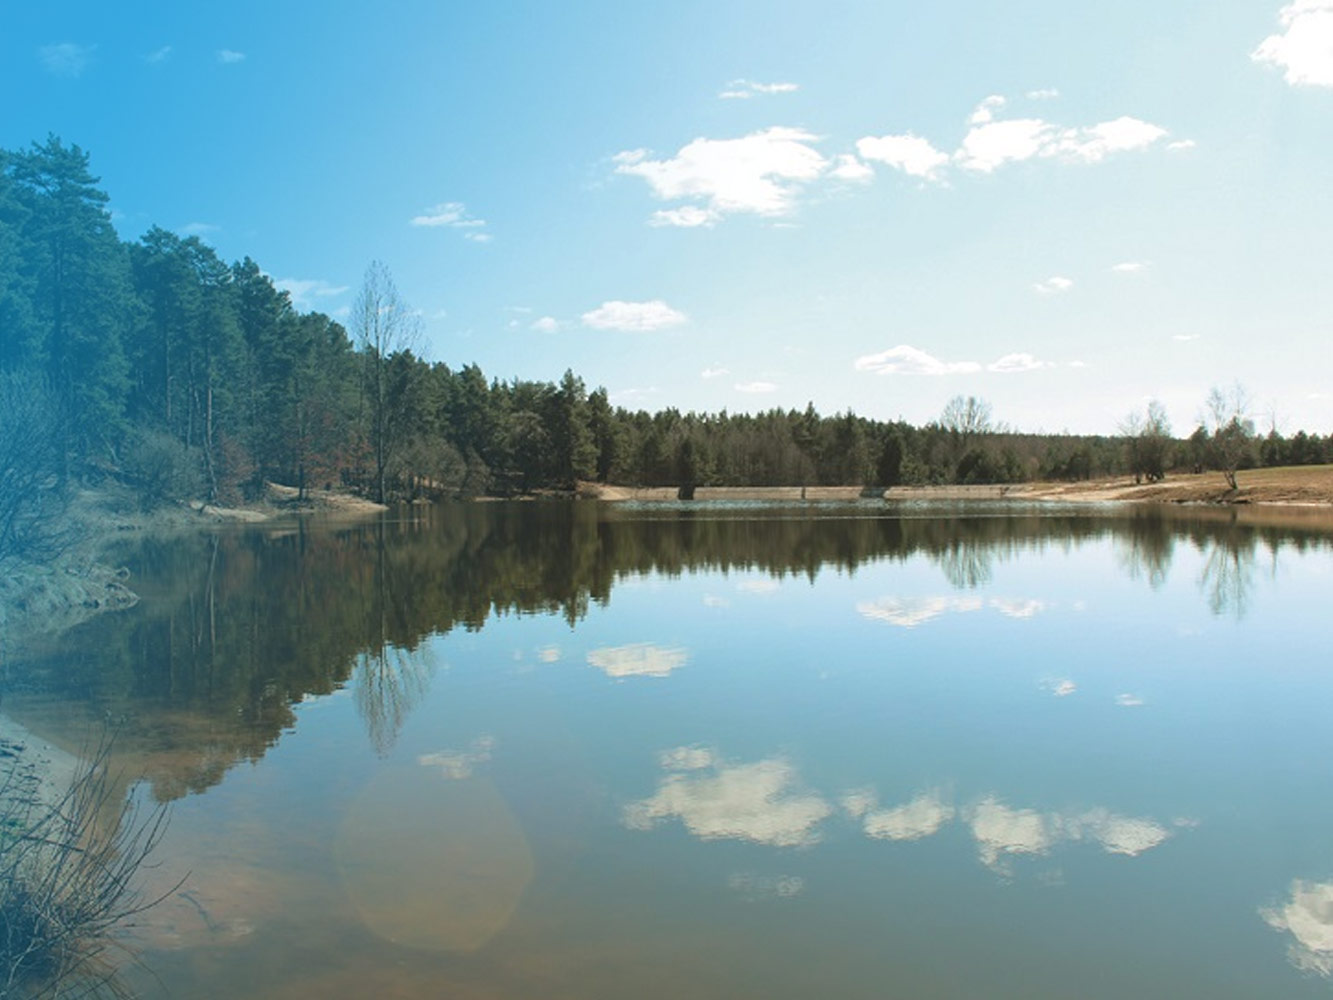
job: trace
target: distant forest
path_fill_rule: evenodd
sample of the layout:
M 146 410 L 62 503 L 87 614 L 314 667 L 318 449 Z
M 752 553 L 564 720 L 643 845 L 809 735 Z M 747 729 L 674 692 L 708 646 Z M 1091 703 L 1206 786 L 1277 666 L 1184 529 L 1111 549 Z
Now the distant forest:
M 310 489 L 348 486 L 376 499 L 502 495 L 572 488 L 579 479 L 634 485 L 871 485 L 1008 482 L 1128 474 L 1157 479 L 1169 469 L 1327 463 L 1333 459 L 1333 436 L 1256 434 L 1239 391 L 1215 392 L 1208 420 L 1183 440 L 1173 436 L 1159 406 L 1127 417 L 1116 435 L 1027 434 L 996 425 L 984 400 L 956 398 L 925 426 L 793 409 L 744 414 L 630 410 L 612 405 L 603 387 L 590 391 L 572 370 L 555 382 L 491 379 L 474 364 L 457 368 L 420 358 L 415 316 L 399 299 L 387 269 L 373 263 L 345 325 L 319 312 L 302 313 L 250 257 L 227 265 L 208 244 L 155 226 L 134 243 L 119 239 L 85 151 L 52 137 L 23 151 L 0 151 L 0 551 L 22 520 L 3 499 L 111 476 L 134 487 L 147 503 L 188 496 L 231 503 L 258 494 L 267 480 Z

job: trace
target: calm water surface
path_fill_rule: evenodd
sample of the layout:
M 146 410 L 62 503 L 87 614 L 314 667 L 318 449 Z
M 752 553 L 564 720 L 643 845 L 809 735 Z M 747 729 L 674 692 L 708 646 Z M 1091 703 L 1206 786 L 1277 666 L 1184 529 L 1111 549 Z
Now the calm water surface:
M 637 507 L 549 504 L 480 504 L 422 510 L 353 526 L 296 525 L 145 544 L 124 553 L 143 603 L 91 623 L 8 670 L 4 708 L 49 741 L 77 747 L 92 720 L 119 720 L 119 757 L 143 801 L 173 801 L 172 823 L 148 889 L 186 879 L 181 892 L 140 920 L 125 980 L 147 997 L 771 998 L 1328 997 L 1333 990 L 1333 679 L 1329 624 L 1333 545 L 1318 529 L 1241 524 L 1229 514 L 982 506 Z

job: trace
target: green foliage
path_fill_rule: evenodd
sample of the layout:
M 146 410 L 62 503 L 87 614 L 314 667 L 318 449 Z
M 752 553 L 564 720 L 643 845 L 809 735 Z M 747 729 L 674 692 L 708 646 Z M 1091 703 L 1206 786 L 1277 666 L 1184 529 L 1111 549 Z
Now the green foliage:
M 1170 427 L 1164 408 L 1157 400 L 1151 400 L 1147 407 L 1145 416 L 1133 412 L 1121 423 L 1120 430 L 1125 443 L 1126 460 L 1129 472 L 1134 475 L 1136 483 L 1146 478 L 1149 484 L 1163 480 L 1172 461 L 1173 444 L 1170 434 Z
M 414 352 L 418 326 L 382 263 L 370 265 L 347 330 L 322 313 L 299 313 L 253 259 L 226 265 L 206 243 L 154 227 L 131 245 L 117 240 L 86 153 L 53 137 L 23 152 L 0 152 L 0 369 L 45 384 L 58 479 L 103 473 L 109 465 L 145 481 L 148 501 L 189 494 L 233 500 L 258 494 L 267 479 L 306 488 L 346 484 L 384 500 L 572 489 L 582 479 L 643 485 L 872 485 L 1009 482 L 1040 476 L 1070 480 L 1127 473 L 1156 480 L 1176 462 L 1228 472 L 1253 462 L 1299 464 L 1333 459 L 1333 441 L 1301 433 L 1287 440 L 1274 431 L 1257 449 L 1247 415 L 1233 407 L 1178 448 L 1156 403 L 1122 437 L 1018 434 L 996 426 L 987 401 L 961 395 L 949 401 L 938 420 L 920 427 L 805 409 L 733 414 L 634 411 L 612 406 L 606 394 L 567 370 L 558 381 L 491 380 L 475 365 L 430 364 Z M 204 482 L 192 479 L 196 455 Z

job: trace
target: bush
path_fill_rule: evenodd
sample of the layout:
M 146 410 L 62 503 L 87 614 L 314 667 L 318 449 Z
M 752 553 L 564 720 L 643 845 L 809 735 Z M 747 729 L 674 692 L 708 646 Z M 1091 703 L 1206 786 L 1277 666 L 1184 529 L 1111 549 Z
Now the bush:
M 53 403 L 44 382 L 38 377 L 18 372 L 0 373 L 0 567 L 15 558 L 35 562 L 49 561 L 63 549 L 66 541 L 58 514 L 64 507 L 65 497 L 61 482 Z
M 175 499 L 191 499 L 201 495 L 205 487 L 200 450 L 188 448 L 174 436 L 162 431 L 146 429 L 138 432 L 125 449 L 122 470 L 138 489 L 141 505 L 146 509 Z
M 141 817 L 128 801 L 118 806 L 112 799 L 115 785 L 108 770 L 110 742 L 103 739 L 60 797 L 50 802 L 41 795 L 38 776 L 13 753 L 6 757 L 7 770 L 0 777 L 0 997 L 73 997 L 123 994 L 103 957 L 118 926 L 160 900 L 143 901 L 133 889 L 134 876 L 165 833 L 167 813 L 164 805 Z

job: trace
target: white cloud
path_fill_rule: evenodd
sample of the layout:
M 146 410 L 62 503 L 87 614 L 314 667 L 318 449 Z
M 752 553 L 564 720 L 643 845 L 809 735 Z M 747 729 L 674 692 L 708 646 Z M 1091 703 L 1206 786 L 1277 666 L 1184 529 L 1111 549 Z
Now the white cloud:
M 604 647 L 592 650 L 587 655 L 587 662 L 612 678 L 622 678 L 634 676 L 665 677 L 685 664 L 688 659 L 688 653 L 685 649 L 663 647 L 648 643 L 639 643 L 615 647 Z
M 1192 139 L 1184 139 L 1175 141 L 1168 143 L 1166 147 L 1168 151 L 1177 152 L 1191 150 L 1197 147 L 1197 142 Z
M 168 44 L 161 47 L 145 56 L 145 61 L 151 63 L 160 63 L 167 59 L 171 54 L 173 50 L 173 46 Z
M 909 175 L 926 179 L 936 179 L 939 172 L 949 161 L 949 156 L 937 149 L 926 139 L 908 133 L 899 135 L 887 135 L 879 137 L 864 137 L 856 142 L 857 151 L 863 160 L 883 163 L 900 170 Z
M 730 606 L 730 602 L 725 598 L 711 594 L 705 594 L 702 600 L 704 606 L 712 608 L 726 608 Z
M 38 56 L 44 68 L 54 75 L 72 78 L 78 78 L 87 67 L 97 46 L 66 42 L 39 47 Z
M 1045 369 L 1055 366 L 1052 362 L 1041 361 L 1029 353 L 1024 352 L 1005 355 L 988 365 L 987 370 L 994 373 L 1021 373 Z
M 245 53 L 229 49 L 221 49 L 216 52 L 216 59 L 219 64 L 226 65 L 232 65 L 242 62 L 247 58 Z
M 1069 679 L 1066 678 L 1062 679 L 1054 679 L 1049 681 L 1043 682 L 1042 687 L 1056 697 L 1067 697 L 1073 694 L 1077 691 L 1077 686 L 1075 682 Z
M 1145 705 L 1145 700 L 1140 696 L 1129 693 L 1123 693 L 1116 696 L 1115 701 L 1116 705 L 1122 707 L 1139 707 Z
M 471 776 L 477 765 L 490 761 L 496 741 L 493 736 L 486 735 L 474 740 L 467 751 L 445 750 L 419 756 L 416 760 L 420 766 L 440 769 L 444 777 L 449 780 L 462 780 Z
M 201 236 L 210 234 L 219 231 L 221 227 L 217 225 L 203 222 L 196 221 L 185 224 L 178 229 L 179 233 L 186 236 Z
M 1065 292 L 1073 286 L 1074 282 L 1067 277 L 1057 275 L 1033 284 L 1034 290 L 1043 295 L 1052 295 Z
M 946 362 L 936 358 L 921 349 L 908 345 L 898 345 L 886 351 L 857 358 L 853 367 L 860 371 L 870 371 L 879 374 L 942 375 L 979 372 L 982 368 L 978 363 L 969 361 L 955 362 Z
M 762 596 L 774 594 L 781 589 L 781 584 L 776 580 L 769 578 L 760 578 L 738 582 L 736 588 L 739 592 Z
M 956 816 L 954 807 L 943 800 L 939 792 L 932 791 L 920 794 L 905 804 L 893 808 L 866 812 L 863 819 L 863 827 L 866 834 L 872 838 L 899 841 L 917 840 L 934 834 Z
M 656 227 L 668 226 L 682 228 L 712 227 L 721 217 L 720 213 L 710 209 L 706 209 L 691 205 L 686 205 L 673 209 L 656 210 L 649 218 L 649 224 Z
M 988 173 L 1007 163 L 1025 161 L 1035 157 L 1058 158 L 1069 162 L 1098 163 L 1113 153 L 1145 149 L 1166 136 L 1168 131 L 1158 126 L 1127 115 L 1088 127 L 1062 128 L 1038 118 L 1031 118 L 990 121 L 975 125 L 968 131 L 953 159 L 964 169 Z
M 1333 883 L 1319 883 L 1294 880 L 1289 888 L 1289 899 L 1279 908 L 1266 908 L 1259 910 L 1263 920 L 1276 930 L 1289 932 L 1293 939 L 1288 948 L 1288 958 L 1298 969 L 1328 977 L 1333 975 Z
M 623 815 L 625 825 L 634 830 L 649 830 L 660 820 L 678 817 L 690 833 L 704 840 L 733 839 L 777 847 L 807 846 L 819 840 L 816 828 L 833 810 L 820 796 L 796 791 L 797 776 L 791 765 L 781 759 L 767 759 L 748 764 L 725 765 L 717 762 L 690 774 L 670 773 L 662 779 L 655 795 L 627 806 Z
M 776 391 L 778 387 L 775 383 L 764 381 L 749 381 L 751 382 L 735 383 L 734 389 L 740 392 L 750 394 L 759 394 L 770 393 Z
M 444 227 L 462 230 L 465 238 L 473 242 L 488 243 L 493 239 L 492 235 L 484 230 L 487 224 L 485 220 L 472 217 L 468 214 L 465 204 L 460 202 L 444 202 L 428 208 L 408 222 L 411 226 L 430 228 Z
M 561 323 L 553 317 L 549 316 L 542 316 L 533 322 L 530 326 L 531 330 L 542 333 L 553 333 L 558 331 L 561 327 Z
M 875 601 L 859 602 L 856 606 L 857 612 L 867 619 L 884 622 L 898 627 L 911 629 L 940 617 L 947 613 L 967 613 L 981 610 L 984 605 L 980 598 L 937 597 L 911 598 L 886 597 Z
M 1139 273 L 1149 268 L 1151 261 L 1132 260 L 1118 263 L 1111 267 L 1111 271 L 1118 273 Z
M 996 112 L 1003 108 L 1006 103 L 1006 98 L 1001 95 L 990 95 L 982 100 L 973 112 L 969 119 L 969 124 L 976 125 L 985 124 L 993 121 Z
M 1191 342 L 1201 339 L 1201 335 L 1197 333 L 1193 333 L 1191 334 L 1177 334 L 1172 336 L 1172 340 L 1179 342 Z
M 704 369 L 700 374 L 703 379 L 711 379 L 724 376 L 730 374 L 729 369 L 719 366 L 711 366 Z
M 1308 85 L 1333 87 L 1333 0 L 1296 0 L 1281 9 L 1279 19 L 1284 30 L 1263 40 L 1250 56 L 1253 60 L 1281 68 L 1287 83 L 1296 86 Z
M 829 172 L 829 176 L 840 180 L 852 182 L 867 182 L 874 178 L 874 170 L 851 154 L 841 154 L 834 158 L 834 164 Z
M 965 169 L 987 173 L 992 172 L 1003 164 L 1029 159 L 1038 155 L 1048 146 L 1056 132 L 1055 127 L 1040 119 L 1014 119 L 977 125 L 969 130 L 954 157 L 955 161 Z
M 557 662 L 562 658 L 562 653 L 559 647 L 552 645 L 548 645 L 538 649 L 537 654 L 539 661 L 543 663 L 552 663 Z
M 789 82 L 764 83 L 742 79 L 737 79 L 727 83 L 725 87 L 718 96 L 723 99 L 748 99 L 756 96 L 781 94 L 794 92 L 799 89 L 799 85 Z
M 1076 360 L 1068 362 L 1068 367 L 1072 368 L 1081 369 L 1089 367 L 1087 362 L 1080 360 Z
M 344 294 L 349 290 L 349 286 L 336 286 L 322 279 L 304 279 L 284 278 L 273 281 L 277 289 L 287 292 L 294 308 L 300 311 L 309 311 L 316 308 L 320 299 L 332 298 Z
M 607 301 L 597 308 L 584 313 L 581 318 L 584 325 L 595 329 L 646 332 L 682 325 L 688 321 L 688 317 L 668 305 L 662 299 L 641 302 L 632 302 L 617 300 Z
M 1058 137 L 1042 151 L 1042 155 L 1057 156 L 1087 163 L 1098 163 L 1110 154 L 1147 148 L 1168 134 L 1166 130 L 1156 125 L 1128 116 L 1123 116 L 1114 120 L 1089 127 L 1063 130 Z
M 663 200 L 683 200 L 696 203 L 696 213 L 653 216 L 658 224 L 704 225 L 698 212 L 705 212 L 715 220 L 727 214 L 749 213 L 772 218 L 791 214 L 802 185 L 820 177 L 829 163 L 812 145 L 818 137 L 800 128 L 772 127 L 737 139 L 716 140 L 699 137 L 680 149 L 675 156 L 661 160 L 650 159 L 646 149 L 624 151 L 614 156 L 615 173 L 643 177 L 656 197 Z
M 1041 89 L 1036 89 L 1028 91 L 1025 96 L 1030 100 L 1047 100 L 1054 99 L 1059 97 L 1059 90 L 1052 88 L 1045 88 Z

